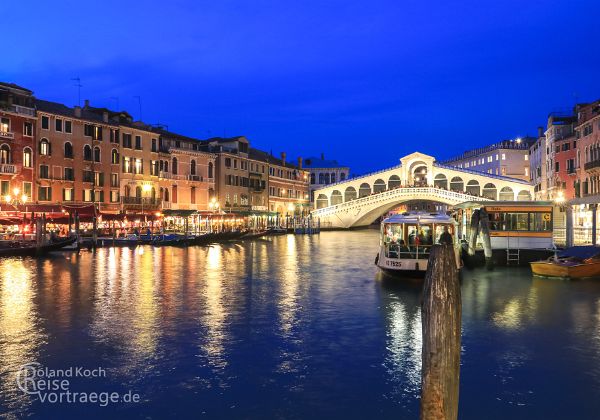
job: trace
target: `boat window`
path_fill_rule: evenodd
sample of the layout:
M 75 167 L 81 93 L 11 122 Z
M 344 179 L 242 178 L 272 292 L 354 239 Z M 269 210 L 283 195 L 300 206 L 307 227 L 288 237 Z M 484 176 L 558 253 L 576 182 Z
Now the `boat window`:
M 531 230 L 536 231 L 552 231 L 552 218 L 551 213 L 543 213 L 537 212 L 539 213 L 530 213 L 531 221 Z
M 454 226 L 450 224 L 440 224 L 435 226 L 435 239 L 434 243 L 439 243 L 440 239 L 445 227 L 448 228 L 448 232 L 452 235 L 453 239 L 455 234 L 454 230 Z
M 489 214 L 490 222 L 490 230 L 497 231 L 552 231 L 552 220 L 551 213 L 537 212 L 493 212 Z

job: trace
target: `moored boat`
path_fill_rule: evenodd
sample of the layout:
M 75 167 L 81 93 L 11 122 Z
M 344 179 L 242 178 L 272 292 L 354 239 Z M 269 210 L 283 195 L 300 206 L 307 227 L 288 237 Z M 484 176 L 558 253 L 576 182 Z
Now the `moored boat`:
M 569 248 L 560 252 L 546 260 L 533 262 L 530 263 L 531 268 L 534 275 L 546 277 L 554 277 L 575 279 L 582 278 L 600 277 L 600 247 L 592 246 L 580 246 Z
M 25 256 L 37 256 L 46 254 L 53 251 L 58 251 L 67 246 L 76 242 L 77 238 L 76 236 L 72 236 L 53 240 L 39 246 L 34 243 L 28 242 L 24 243 L 20 243 L 16 241 L 5 244 L 0 248 L 0 257 Z
M 462 266 L 459 255 L 459 246 L 456 236 L 456 222 L 452 217 L 445 214 L 411 213 L 392 215 L 381 222 L 380 250 L 376 257 L 375 264 L 383 271 L 388 274 L 398 275 L 408 277 L 422 277 L 426 273 L 431 246 L 435 243 L 451 243 L 455 250 L 457 270 Z

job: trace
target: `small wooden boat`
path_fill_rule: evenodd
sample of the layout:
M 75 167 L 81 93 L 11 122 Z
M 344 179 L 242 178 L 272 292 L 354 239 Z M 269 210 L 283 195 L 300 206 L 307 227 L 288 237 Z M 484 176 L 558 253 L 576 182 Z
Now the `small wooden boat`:
M 246 233 L 241 236 L 241 239 L 245 240 L 248 239 L 256 239 L 264 236 L 268 234 L 268 231 L 264 230 L 265 231 L 250 231 Z
M 600 277 L 600 247 L 592 246 L 582 246 L 569 248 L 544 261 L 530 262 L 533 275 L 548 277 L 571 278 L 571 279 L 580 278 Z
M 4 246 L 0 247 L 0 257 L 27 256 L 37 256 L 46 254 L 53 251 L 58 251 L 67 246 L 76 242 L 77 238 L 76 236 L 69 236 L 71 237 L 56 239 L 51 241 L 43 245 L 37 246 L 33 243 L 29 242 L 25 243 L 20 243 L 17 241 L 7 244 L 3 244 Z
M 272 227 L 267 229 L 267 234 L 270 235 L 285 235 L 288 233 L 287 229 L 278 227 Z

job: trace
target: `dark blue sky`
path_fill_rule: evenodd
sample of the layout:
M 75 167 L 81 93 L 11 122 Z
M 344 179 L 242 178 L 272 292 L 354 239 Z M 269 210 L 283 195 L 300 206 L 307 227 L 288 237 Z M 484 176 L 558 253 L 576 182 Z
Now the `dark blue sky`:
M 80 0 L 43 2 L 2 1 L 4 49 L 0 79 L 30 87 L 38 97 L 75 106 L 78 92 L 70 78 L 78 76 L 82 78 L 82 99 L 90 98 L 92 105 L 116 107 L 116 102 L 139 119 L 136 95 L 141 96 L 144 121 L 168 124 L 170 130 L 197 137 L 246 135 L 254 146 L 276 153 L 286 150 L 289 158 L 324 153 L 360 173 L 396 164 L 400 157 L 417 149 L 443 159 L 472 147 L 534 133 L 552 111 L 568 110 L 576 100 L 582 102 L 600 98 L 600 1 L 555 0 L 387 1 L 281 1 L 114 1 L 90 2 Z

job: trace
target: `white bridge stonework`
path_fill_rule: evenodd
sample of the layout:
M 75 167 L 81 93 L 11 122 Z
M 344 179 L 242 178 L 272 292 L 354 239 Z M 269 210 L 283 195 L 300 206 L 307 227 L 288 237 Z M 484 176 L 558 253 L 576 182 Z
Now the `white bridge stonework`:
M 513 201 L 527 201 L 533 199 L 533 186 L 527 181 L 443 165 L 435 163 L 435 158 L 416 152 L 400 159 L 400 165 L 380 171 L 333 184 L 314 192 L 315 208 L 311 213 L 314 218 L 319 218 L 323 227 L 349 228 L 369 225 L 386 212 L 404 202 L 418 200 L 428 200 L 453 205 L 468 201 L 488 201 L 492 200 Z

